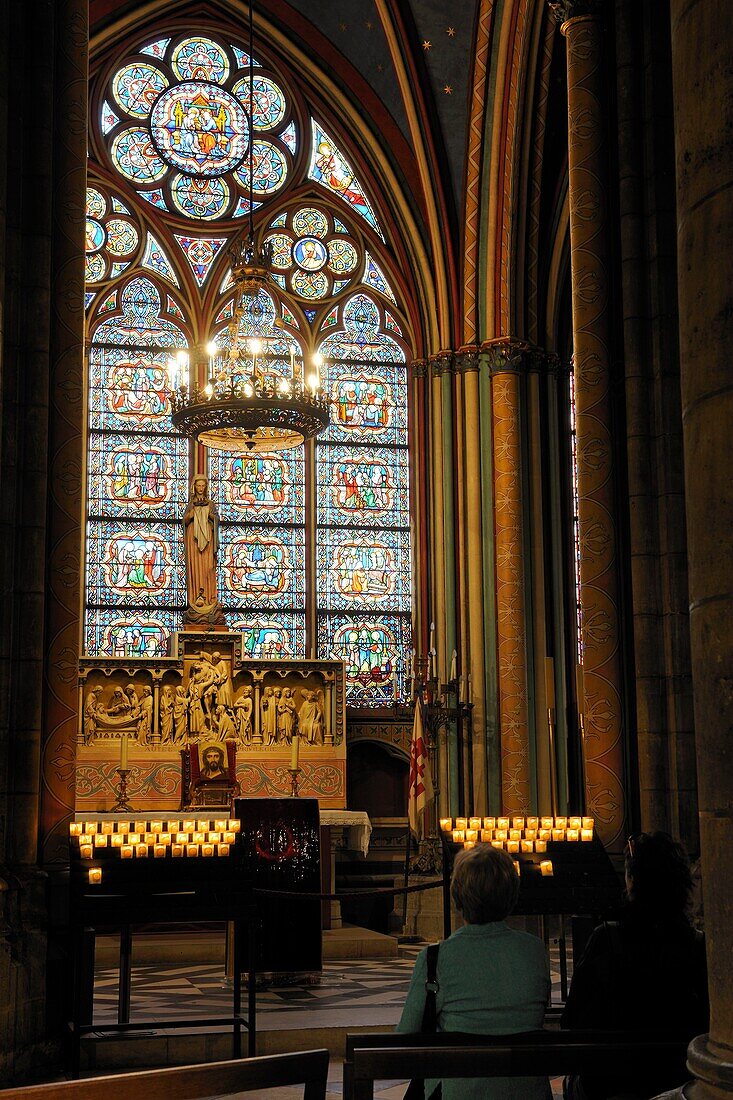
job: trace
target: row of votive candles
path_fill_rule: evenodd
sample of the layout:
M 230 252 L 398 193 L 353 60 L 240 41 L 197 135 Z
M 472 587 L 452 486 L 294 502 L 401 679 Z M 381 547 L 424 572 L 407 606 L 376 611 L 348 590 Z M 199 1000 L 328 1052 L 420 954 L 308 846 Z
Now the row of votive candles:
M 593 841 L 594 819 L 587 817 L 531 817 L 517 816 L 512 818 L 504 817 L 484 817 L 456 818 L 454 827 L 452 818 L 440 819 L 440 827 L 446 833 L 450 833 L 454 843 L 461 843 L 467 846 L 479 842 L 489 843 L 498 848 L 505 848 L 510 854 L 536 852 L 541 853 L 546 852 L 547 841 Z
M 198 857 L 228 856 L 240 827 L 239 819 L 185 819 L 177 820 L 79 822 L 70 822 L 70 836 L 78 840 L 81 859 L 91 859 L 104 848 L 118 849 L 121 858 L 145 857 L 165 858 L 169 850 L 172 857 Z M 90 869 L 90 881 L 101 881 L 93 877 Z
M 539 867 L 542 877 L 551 877 L 554 873 L 552 861 L 548 859 L 540 861 Z M 514 861 L 514 869 L 519 876 L 521 872 L 521 866 L 519 861 Z M 466 842 L 463 847 L 470 848 L 475 847 L 475 842 Z

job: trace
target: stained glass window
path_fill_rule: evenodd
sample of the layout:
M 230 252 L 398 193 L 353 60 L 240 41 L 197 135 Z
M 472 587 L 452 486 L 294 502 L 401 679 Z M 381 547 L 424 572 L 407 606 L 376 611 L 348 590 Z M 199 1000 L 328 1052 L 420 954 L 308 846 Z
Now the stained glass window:
M 91 654 L 138 656 L 162 655 L 186 600 L 182 544 L 181 518 L 188 492 L 188 441 L 172 431 L 167 383 L 167 364 L 173 350 L 187 346 L 186 334 L 172 317 L 183 317 L 180 307 L 167 295 L 165 301 L 154 281 L 139 275 L 101 302 L 94 319 L 89 357 L 85 649 Z
M 322 379 L 332 403 L 331 422 L 316 444 L 270 455 L 211 451 L 206 458 L 211 490 L 220 512 L 219 596 L 229 628 L 242 631 L 244 656 L 253 658 L 336 657 L 347 664 L 347 703 L 356 707 L 390 706 L 407 698 L 406 655 L 411 644 L 411 566 L 406 353 L 409 331 L 399 289 L 404 285 L 362 174 L 354 155 L 315 119 L 296 79 L 284 80 L 263 53 L 251 60 L 241 41 L 196 27 L 177 34 L 140 39 L 97 75 L 90 147 L 86 261 L 89 352 L 85 649 L 90 654 L 146 658 L 167 652 L 171 632 L 180 629 L 187 597 L 181 523 L 189 491 L 191 444 L 172 430 L 167 383 L 168 360 L 180 348 L 213 339 L 221 350 L 232 345 L 231 323 L 239 325 L 240 340 L 258 336 L 257 368 L 274 384 L 293 375 L 316 349 L 323 355 Z M 251 212 L 258 241 L 272 245 L 272 293 L 262 290 L 240 310 L 225 252 Z M 205 382 L 208 363 L 199 363 L 199 382 Z
M 387 706 L 406 698 L 407 653 L 411 643 L 411 559 L 409 521 L 409 475 L 407 441 L 407 384 L 404 348 L 382 330 L 386 327 L 377 302 L 363 293 L 350 298 L 328 325 L 342 325 L 324 337 L 319 349 L 324 358 L 323 379 L 331 400 L 331 423 L 317 442 L 316 574 L 319 655 L 346 661 L 347 701 L 354 707 Z
M 137 56 L 122 63 L 111 76 L 100 111 L 101 129 L 107 141 L 107 155 L 113 168 L 155 207 L 197 220 L 237 217 L 249 211 L 250 151 L 253 165 L 252 191 L 258 196 L 271 196 L 287 183 L 298 147 L 298 131 L 289 98 L 278 82 L 255 61 L 258 70 L 252 81 L 251 105 L 247 55 L 241 48 L 207 36 L 195 35 L 157 40 L 141 46 Z

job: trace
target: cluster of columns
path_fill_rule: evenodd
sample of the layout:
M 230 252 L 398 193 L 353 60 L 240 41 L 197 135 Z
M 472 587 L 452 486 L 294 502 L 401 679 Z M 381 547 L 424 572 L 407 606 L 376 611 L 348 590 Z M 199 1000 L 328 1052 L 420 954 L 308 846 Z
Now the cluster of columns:
M 733 543 L 733 493 L 731 489 L 733 390 L 730 365 L 733 360 L 733 290 L 710 257 L 733 253 L 733 132 L 725 105 L 733 101 L 730 27 L 720 23 L 715 0 L 670 0 L 677 177 L 678 276 L 681 380 L 689 572 L 689 603 L 703 889 L 711 1014 L 709 1034 L 692 1041 L 687 1063 L 696 1080 L 678 1093 L 696 1100 L 719 1100 L 733 1094 L 733 937 L 730 919 L 733 872 L 733 770 L 730 765 L 733 700 L 729 671 L 733 662 Z M 569 143 L 569 182 L 574 351 L 578 425 L 582 605 L 586 714 L 602 703 L 606 728 L 599 733 L 595 776 L 589 762 L 587 785 L 600 781 L 610 757 L 622 742 L 619 655 L 602 642 L 618 631 L 618 578 L 615 574 L 614 497 L 611 437 L 609 329 L 607 156 L 603 144 L 609 128 L 602 109 L 607 5 L 599 0 L 562 0 L 549 4 L 559 18 L 567 47 Z

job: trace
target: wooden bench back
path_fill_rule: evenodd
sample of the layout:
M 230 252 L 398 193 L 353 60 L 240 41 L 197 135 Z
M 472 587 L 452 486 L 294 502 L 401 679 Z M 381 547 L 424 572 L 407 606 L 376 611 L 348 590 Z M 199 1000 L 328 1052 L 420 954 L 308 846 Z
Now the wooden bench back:
M 465 1077 L 524 1076 L 558 1076 L 574 1072 L 600 1076 L 618 1074 L 620 1066 L 632 1076 L 646 1074 L 652 1066 L 670 1066 L 684 1070 L 687 1040 L 602 1032 L 533 1032 L 519 1035 L 485 1036 L 442 1033 L 434 1035 L 348 1035 L 344 1071 L 344 1100 L 372 1100 L 375 1080 L 421 1077 L 433 1079 Z
M 306 1084 L 302 1100 L 325 1100 L 329 1059 L 328 1050 L 317 1050 L 179 1067 L 128 1073 L 0 1090 L 0 1100 L 142 1100 L 199 1100 L 216 1095 L 269 1089 L 280 1086 Z

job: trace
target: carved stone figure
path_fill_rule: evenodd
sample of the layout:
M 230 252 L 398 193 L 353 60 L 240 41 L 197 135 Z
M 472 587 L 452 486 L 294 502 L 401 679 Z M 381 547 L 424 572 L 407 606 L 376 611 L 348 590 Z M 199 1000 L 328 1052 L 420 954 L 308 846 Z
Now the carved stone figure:
M 216 684 L 217 704 L 225 707 L 230 710 L 233 705 L 233 695 L 229 662 L 216 650 L 212 655 L 211 661 L 215 671 L 217 679 Z
M 292 739 L 293 733 L 297 728 L 298 717 L 291 688 L 286 687 L 282 689 L 282 693 L 277 705 L 278 721 L 278 740 L 290 743 Z
M 300 735 L 310 744 L 323 743 L 323 715 L 322 692 L 305 689 L 300 692 L 304 700 L 298 713 Z
M 219 519 L 216 507 L 209 494 L 207 477 L 197 474 L 192 480 L 188 505 L 184 514 L 184 541 L 188 603 L 186 622 L 224 622 L 223 611 L 218 602 L 216 568 L 219 543 Z
M 277 739 L 277 701 L 275 697 L 274 690 L 271 686 L 266 686 L 264 691 L 260 706 L 261 712 L 261 726 L 263 741 L 267 744 L 274 744 Z
M 249 744 L 253 733 L 252 724 L 253 702 L 251 687 L 245 687 L 234 701 L 233 705 L 235 726 L 237 731 L 238 740 L 243 744 Z
M 207 731 L 206 718 L 202 703 L 203 685 L 206 681 L 202 677 L 202 669 L 200 664 L 192 664 L 187 693 L 188 732 L 191 739 L 197 739 Z
M 172 686 L 167 684 L 162 687 L 159 706 L 160 714 L 160 730 L 162 743 L 170 743 L 173 739 L 174 713 L 174 695 Z
M 141 711 L 139 698 L 133 684 L 129 683 L 125 689 L 125 693 L 128 700 L 130 711 L 130 717 L 133 719 L 139 719 Z
M 187 700 L 184 685 L 180 684 L 176 686 L 173 708 L 174 737 L 176 743 L 184 743 L 186 739 L 187 717 Z
M 145 746 L 149 745 L 153 721 L 153 697 L 151 687 L 146 685 L 142 690 L 142 696 L 139 702 L 138 739 L 140 745 Z
M 84 709 L 83 724 L 84 744 L 90 744 L 96 736 L 98 719 L 105 712 L 100 703 L 101 686 L 96 685 L 91 688 L 87 694 Z
M 220 740 L 236 740 L 236 732 L 233 720 L 229 712 L 223 705 L 219 704 L 216 708 L 217 734 Z

